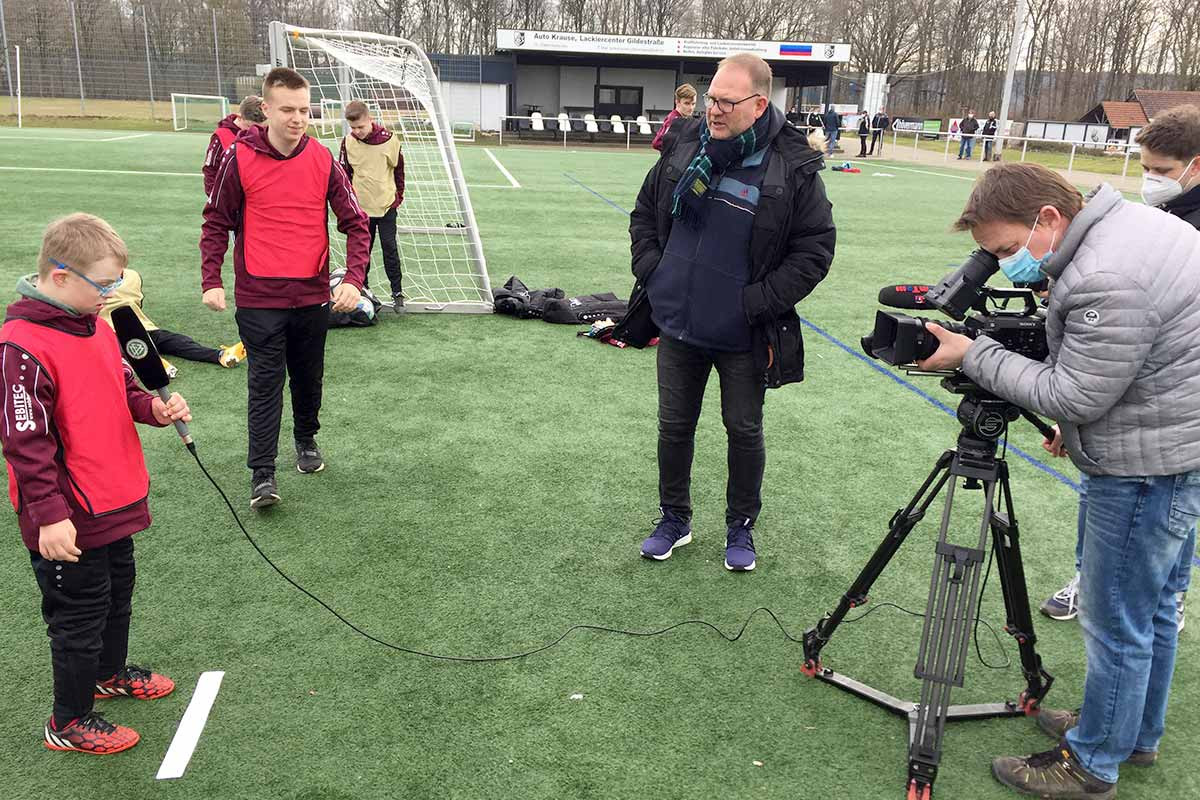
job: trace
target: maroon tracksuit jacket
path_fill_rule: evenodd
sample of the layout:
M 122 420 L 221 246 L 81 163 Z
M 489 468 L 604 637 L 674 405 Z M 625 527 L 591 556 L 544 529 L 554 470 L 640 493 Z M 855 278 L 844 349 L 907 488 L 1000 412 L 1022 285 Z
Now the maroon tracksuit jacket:
M 230 114 L 219 122 L 210 139 L 202 169 L 205 195 L 210 195 L 225 153 L 242 130 L 234 123 L 237 118 L 237 114 Z
M 358 204 L 348 177 L 323 144 L 305 135 L 292 153 L 285 157 L 270 144 L 267 129 L 256 125 L 242 132 L 224 158 L 214 187 L 205 207 L 201 243 L 203 291 L 223 286 L 221 272 L 230 230 L 235 232 L 235 304 L 240 308 L 286 309 L 318 305 L 329 301 L 329 244 L 326 206 L 331 207 L 338 220 L 338 230 L 346 235 L 346 282 L 361 289 L 369 256 L 370 241 L 367 217 Z

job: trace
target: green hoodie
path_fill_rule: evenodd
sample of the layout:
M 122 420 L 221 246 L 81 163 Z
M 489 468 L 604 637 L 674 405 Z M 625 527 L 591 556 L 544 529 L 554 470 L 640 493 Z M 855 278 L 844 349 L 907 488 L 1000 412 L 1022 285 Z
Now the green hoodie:
M 36 284 L 37 273 L 34 273 L 20 278 L 16 286 L 16 291 L 24 297 L 44 302 L 69 314 L 76 317 L 84 316 L 73 308 L 52 298 L 40 290 Z

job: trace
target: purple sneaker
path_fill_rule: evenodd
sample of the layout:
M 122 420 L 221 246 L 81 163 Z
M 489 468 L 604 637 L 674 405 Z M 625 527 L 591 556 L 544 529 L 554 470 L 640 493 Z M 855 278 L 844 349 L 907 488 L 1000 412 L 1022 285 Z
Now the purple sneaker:
M 652 534 L 644 540 L 641 546 L 641 556 L 660 561 L 670 558 L 674 548 L 690 543 L 692 538 L 689 522 L 673 512 L 662 508 L 662 517 L 657 521 L 656 526 Z
M 746 520 L 736 523 L 728 527 L 724 566 L 730 571 L 750 571 L 755 569 L 756 563 L 756 557 L 750 520 Z

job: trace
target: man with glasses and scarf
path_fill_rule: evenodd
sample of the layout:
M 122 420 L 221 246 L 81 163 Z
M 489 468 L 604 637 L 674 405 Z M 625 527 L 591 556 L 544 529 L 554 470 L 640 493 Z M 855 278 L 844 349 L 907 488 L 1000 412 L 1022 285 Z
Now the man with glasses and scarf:
M 629 313 L 649 316 L 643 333 L 656 328 L 661 338 L 657 353 L 659 490 L 661 518 L 641 547 L 643 557 L 661 561 L 692 539 L 690 481 L 696 427 L 708 378 L 714 366 L 720 379 L 722 417 L 728 437 L 725 567 L 735 571 L 754 570 L 757 560 L 752 531 L 760 510 L 765 457 L 762 414 L 765 389 L 803 379 L 803 351 L 796 305 L 825 277 L 833 257 L 836 233 L 820 172 L 824 159 L 769 101 L 772 77 L 769 65 L 756 55 L 742 53 L 723 59 L 704 99 L 706 116 L 681 128 L 671 148 L 648 173 L 631 217 L 632 268 L 637 280 Z

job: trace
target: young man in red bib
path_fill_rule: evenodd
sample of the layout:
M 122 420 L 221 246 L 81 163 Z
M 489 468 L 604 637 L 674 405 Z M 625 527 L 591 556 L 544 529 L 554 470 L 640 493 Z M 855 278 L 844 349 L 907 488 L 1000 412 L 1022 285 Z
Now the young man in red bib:
M 238 112 L 227 116 L 219 122 L 210 139 L 202 170 L 205 195 L 210 196 L 224 155 L 239 134 L 255 125 L 265 124 L 265 117 L 262 111 L 262 99 L 255 95 L 249 95 L 242 100 Z
M 273 68 L 264 79 L 263 99 L 266 127 L 254 126 L 241 133 L 225 157 L 205 210 L 201 242 L 203 303 L 219 312 L 227 308 L 221 273 L 230 230 L 235 232 L 234 255 L 236 319 L 248 357 L 248 466 L 252 472 L 250 508 L 264 508 L 280 501 L 275 474 L 285 378 L 289 378 L 298 472 L 315 474 L 325 466 L 315 440 L 322 394 L 325 343 L 330 307 L 327 207 L 332 208 L 346 240 L 346 277 L 333 292 L 333 311 L 351 311 L 358 303 L 369 256 L 368 221 L 344 172 L 324 145 L 308 136 L 310 94 L 308 82 L 293 69 Z
M 140 741 L 137 731 L 109 723 L 93 709 L 94 699 L 123 696 L 149 700 L 164 696 L 175 688 L 171 679 L 126 663 L 135 572 L 132 535 L 149 527 L 151 520 L 147 504 L 149 479 L 135 422 L 162 427 L 191 417 L 186 402 L 176 393 L 166 403 L 142 390 L 124 361 L 113 329 L 97 320 L 105 298 L 121 284 L 128 253 L 123 242 L 106 222 L 88 214 L 75 214 L 53 222 L 45 231 L 36 274 L 22 278 L 16 287 L 21 299 L 9 306 L 0 337 L 0 365 L 5 393 L 0 437 L 9 476 L 10 496 L 42 596 L 41 607 L 51 644 L 54 694 L 53 714 L 44 727 L 44 745 L 53 750 L 108 754 L 124 751 Z

